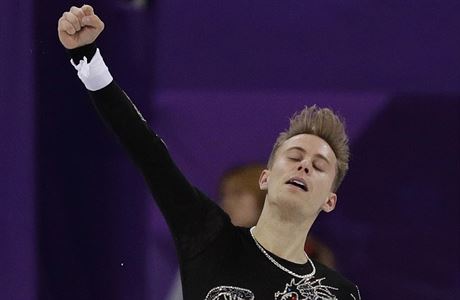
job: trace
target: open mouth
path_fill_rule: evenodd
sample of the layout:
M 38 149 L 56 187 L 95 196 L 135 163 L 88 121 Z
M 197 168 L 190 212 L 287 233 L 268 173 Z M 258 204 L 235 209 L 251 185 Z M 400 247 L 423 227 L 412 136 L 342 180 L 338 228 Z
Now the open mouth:
M 304 191 L 308 191 L 308 187 L 304 180 L 299 178 L 291 178 L 285 183 L 288 184 L 289 184 L 301 189 Z

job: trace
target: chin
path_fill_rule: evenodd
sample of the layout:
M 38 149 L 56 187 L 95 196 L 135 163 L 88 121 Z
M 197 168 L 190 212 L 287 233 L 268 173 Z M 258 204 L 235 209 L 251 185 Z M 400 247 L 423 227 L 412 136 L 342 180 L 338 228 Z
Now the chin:
M 275 203 L 277 209 L 282 215 L 287 217 L 291 219 L 299 217 L 301 218 L 305 218 L 305 213 L 307 213 L 306 204 L 305 206 L 306 201 L 305 198 L 297 197 L 286 197 L 281 199 Z

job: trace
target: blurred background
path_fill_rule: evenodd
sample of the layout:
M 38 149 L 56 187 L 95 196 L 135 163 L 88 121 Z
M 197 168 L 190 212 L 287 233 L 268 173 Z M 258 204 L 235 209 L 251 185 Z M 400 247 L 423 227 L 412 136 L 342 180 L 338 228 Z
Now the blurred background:
M 333 213 L 320 216 L 312 232 L 334 252 L 337 269 L 360 286 L 363 299 L 460 299 L 460 56 L 460 2 L 456 0 L 362 1 L 280 1 L 242 0 L 225 1 L 99 0 L 89 2 L 107 25 L 98 45 L 115 78 L 137 104 L 151 125 L 166 142 L 174 159 L 193 184 L 216 200 L 219 177 L 231 167 L 250 162 L 265 163 L 279 131 L 287 127 L 289 115 L 306 105 L 317 104 L 335 109 L 346 119 L 351 141 L 352 155 L 349 174 L 339 191 L 338 206 Z M 140 175 L 116 140 L 99 120 L 57 37 L 57 19 L 72 6 L 85 4 L 66 0 L 22 1 L 5 0 L 0 3 L 0 218 L 0 299 L 166 299 L 175 276 L 177 264 L 171 236 Z

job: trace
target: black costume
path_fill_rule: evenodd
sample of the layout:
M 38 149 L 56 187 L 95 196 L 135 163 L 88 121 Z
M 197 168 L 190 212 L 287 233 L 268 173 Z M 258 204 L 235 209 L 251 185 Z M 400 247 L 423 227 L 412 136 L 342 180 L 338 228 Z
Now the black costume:
M 360 299 L 358 288 L 339 274 L 315 261 L 316 273 L 311 277 L 297 278 L 280 269 L 259 249 L 248 228 L 234 227 L 226 213 L 205 195 L 187 181 L 172 160 L 163 142 L 151 129 L 124 92 L 113 81 L 108 85 L 90 94 L 96 108 L 107 124 L 116 134 L 142 172 L 149 187 L 172 232 L 179 257 L 184 299 L 203 300 L 234 299 L 244 300 L 329 299 Z M 295 264 L 270 254 L 279 264 L 298 274 L 310 274 L 313 268 L 311 264 Z M 85 56 L 90 60 L 96 52 L 94 44 L 70 50 L 73 62 L 77 63 Z

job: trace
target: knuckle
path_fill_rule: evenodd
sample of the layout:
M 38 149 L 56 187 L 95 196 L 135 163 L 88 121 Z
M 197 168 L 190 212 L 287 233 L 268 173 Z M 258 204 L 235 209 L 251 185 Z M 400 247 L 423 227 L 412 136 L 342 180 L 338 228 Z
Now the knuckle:
M 78 16 L 84 15 L 83 14 L 83 13 L 81 9 L 77 7 L 73 6 L 71 10 L 72 13 Z

